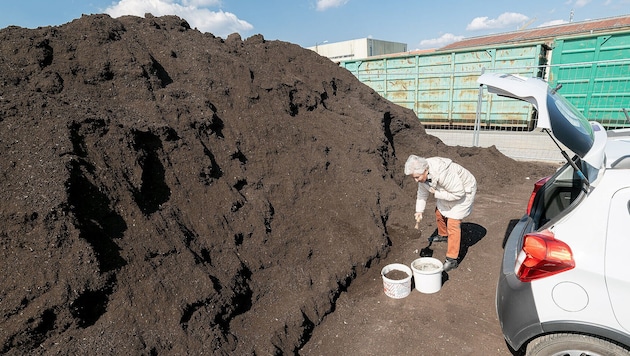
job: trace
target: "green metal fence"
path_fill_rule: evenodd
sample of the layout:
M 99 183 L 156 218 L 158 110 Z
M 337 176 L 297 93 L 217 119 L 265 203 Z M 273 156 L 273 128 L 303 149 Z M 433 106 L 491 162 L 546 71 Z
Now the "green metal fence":
M 630 33 L 563 39 L 556 39 L 551 46 L 543 43 L 524 45 L 498 46 L 494 48 L 450 53 L 434 53 L 375 58 L 343 62 L 339 64 L 350 71 L 361 81 L 392 102 L 413 110 L 426 128 L 529 130 L 535 126 L 535 117 L 531 106 L 518 101 L 488 95 L 482 92 L 483 100 L 479 100 L 480 90 L 476 80 L 483 71 L 502 72 L 547 79 L 552 87 L 562 83 L 560 93 L 568 99 L 591 120 L 599 121 L 607 128 L 630 127 L 623 110 L 630 110 Z M 477 128 L 475 120 L 480 117 Z
M 541 45 L 529 45 L 454 53 L 435 53 L 394 57 L 373 58 L 344 62 L 339 64 L 351 72 L 362 82 L 390 101 L 399 105 L 413 110 L 426 127 L 471 127 L 475 124 L 478 96 L 478 85 L 476 81 L 484 67 L 525 76 L 540 76 L 541 65 L 545 64 L 545 47 Z M 532 116 L 526 111 L 519 110 L 518 114 L 500 118 L 492 115 L 489 126 L 528 127 Z
M 621 34 L 582 38 L 562 39 L 556 40 L 551 62 L 558 64 L 551 67 L 549 81 L 552 86 L 562 85 L 560 93 L 575 105 L 589 119 L 601 122 L 606 128 L 623 127 L 629 127 L 630 125 L 622 109 L 630 110 L 630 32 Z

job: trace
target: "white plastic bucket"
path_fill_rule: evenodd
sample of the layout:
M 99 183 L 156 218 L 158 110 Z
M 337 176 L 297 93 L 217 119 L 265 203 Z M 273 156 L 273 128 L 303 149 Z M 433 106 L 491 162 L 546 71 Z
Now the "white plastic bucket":
M 387 296 L 393 298 L 398 299 L 403 298 L 409 295 L 411 291 L 411 284 L 412 272 L 410 268 L 403 264 L 395 263 L 387 265 L 381 270 L 381 274 L 383 281 L 384 291 Z M 391 279 L 386 277 L 387 274 L 394 270 L 402 271 L 407 274 L 407 277 L 402 279 Z
M 412 269 L 415 285 L 415 289 L 423 293 L 429 294 L 438 292 L 441 288 L 442 284 L 442 279 L 443 263 L 438 259 L 431 257 L 422 257 L 415 260 L 411 263 L 411 271 Z

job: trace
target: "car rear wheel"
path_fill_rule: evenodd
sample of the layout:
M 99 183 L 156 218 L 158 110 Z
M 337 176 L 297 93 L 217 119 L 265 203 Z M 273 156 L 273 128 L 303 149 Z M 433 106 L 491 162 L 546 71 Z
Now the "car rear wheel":
M 582 355 L 587 356 L 624 355 L 630 355 L 630 351 L 618 345 L 605 340 L 585 335 L 571 334 L 549 334 L 533 340 L 527 345 L 526 356 L 578 356 Z

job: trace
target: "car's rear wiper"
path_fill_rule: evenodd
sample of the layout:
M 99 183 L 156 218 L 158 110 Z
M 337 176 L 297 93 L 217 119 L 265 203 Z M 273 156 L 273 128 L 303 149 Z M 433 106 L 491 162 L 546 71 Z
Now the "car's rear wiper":
M 572 167 L 576 173 L 584 183 L 588 186 L 590 186 L 590 183 L 587 178 L 582 171 L 568 155 L 565 150 L 561 147 L 551 133 L 546 127 L 542 130 L 547 133 L 551 139 L 556 145 L 565 159 Z

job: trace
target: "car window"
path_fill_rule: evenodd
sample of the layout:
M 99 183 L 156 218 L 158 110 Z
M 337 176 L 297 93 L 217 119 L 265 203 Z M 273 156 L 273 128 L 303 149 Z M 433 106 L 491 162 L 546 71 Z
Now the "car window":
M 593 130 L 587 119 L 582 114 L 582 113 L 563 97 L 555 93 L 550 92 L 547 98 L 547 104 L 551 128 L 554 136 L 572 151 L 582 157 L 586 155 L 593 145 L 594 139 L 594 135 Z

